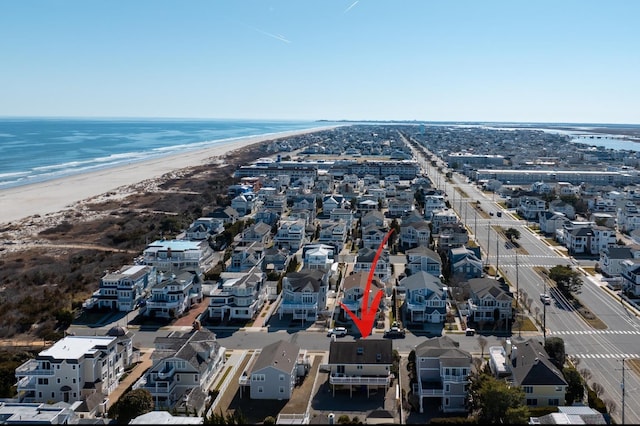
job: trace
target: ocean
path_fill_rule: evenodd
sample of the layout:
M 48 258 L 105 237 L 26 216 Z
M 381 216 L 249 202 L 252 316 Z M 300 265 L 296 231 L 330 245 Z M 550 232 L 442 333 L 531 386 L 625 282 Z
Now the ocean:
M 243 138 L 335 125 L 331 122 L 301 121 L 220 120 L 158 119 L 73 119 L 51 118 L 0 118 L 0 189 L 4 189 L 110 167 L 196 149 L 200 149 Z

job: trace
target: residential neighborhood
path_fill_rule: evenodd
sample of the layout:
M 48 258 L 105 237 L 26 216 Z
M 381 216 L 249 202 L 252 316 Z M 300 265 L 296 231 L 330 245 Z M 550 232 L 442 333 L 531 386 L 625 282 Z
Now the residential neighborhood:
M 554 303 L 539 303 L 538 293 L 564 297 L 547 257 L 562 258 L 557 264 L 583 276 L 582 281 L 598 279 L 611 299 L 634 310 L 640 302 L 640 209 L 638 159 L 634 154 L 569 143 L 565 135 L 535 130 L 510 130 L 429 126 L 355 125 L 335 129 L 325 143 L 315 141 L 236 168 L 234 185 L 228 186 L 224 205 L 203 206 L 203 214 L 180 233 L 149 242 L 144 251 L 117 270 L 96 277 L 96 292 L 82 305 L 85 311 L 127 315 L 125 323 L 103 335 L 67 335 L 16 369 L 17 395 L 14 402 L 0 402 L 0 413 L 21 405 L 66 413 L 49 422 L 105 419 L 115 402 L 108 397 L 140 361 L 140 349 L 133 345 L 135 333 L 150 328 L 172 330 L 154 340 L 148 367 L 130 387 L 149 391 L 156 411 L 168 411 L 168 415 L 205 419 L 224 407 L 225 390 L 240 401 L 273 401 L 280 410 L 269 415 L 280 424 L 332 423 L 342 411 L 353 417 L 341 402 L 360 398 L 380 402 L 377 409 L 363 410 L 359 418 L 368 424 L 422 422 L 432 418 L 473 415 L 483 408 L 482 402 L 472 398 L 473 376 L 486 369 L 492 377 L 525 392 L 520 404 L 529 410 L 532 423 L 572 407 L 566 396 L 570 386 L 564 370 L 579 365 L 567 350 L 566 364 L 557 365 L 547 346 Z M 234 333 L 269 335 L 282 330 L 274 341 L 259 347 L 227 347 L 222 341 Z M 361 318 L 370 305 L 375 307 L 371 335 L 364 335 L 349 313 Z M 532 260 L 524 245 L 529 238 L 547 244 L 550 252 Z M 311 333 L 328 348 L 319 350 L 303 347 L 297 333 Z M 306 394 L 305 406 L 290 408 L 307 385 L 327 392 Z M 522 272 L 528 270 L 541 291 L 523 291 L 527 278 Z M 574 400 L 586 409 L 587 393 Z M 604 423 L 614 413 L 600 413 Z M 487 339 L 501 344 L 487 348 Z M 329 332 L 343 326 L 345 333 Z

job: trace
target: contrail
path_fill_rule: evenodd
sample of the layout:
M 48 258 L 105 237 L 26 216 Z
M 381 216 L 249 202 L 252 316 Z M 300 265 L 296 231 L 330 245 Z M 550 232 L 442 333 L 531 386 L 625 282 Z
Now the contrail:
M 355 0 L 349 7 L 345 9 L 343 13 L 346 13 L 352 9 L 359 1 L 360 0 Z
M 260 33 L 265 35 L 276 39 L 286 43 L 291 43 L 291 41 L 286 38 L 282 35 L 272 34 L 254 27 L 251 27 L 251 28 Z

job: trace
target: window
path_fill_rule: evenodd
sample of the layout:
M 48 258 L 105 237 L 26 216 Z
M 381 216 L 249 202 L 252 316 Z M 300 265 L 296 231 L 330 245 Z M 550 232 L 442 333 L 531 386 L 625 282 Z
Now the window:
M 279 393 L 283 393 L 285 392 L 285 388 L 281 386 L 279 388 Z
M 357 365 L 357 370 L 362 370 L 363 368 L 363 366 L 361 365 Z
M 529 397 L 526 401 L 526 404 L 530 406 L 537 406 L 537 399 L 529 399 Z
M 446 384 L 445 387 L 445 392 L 448 392 L 446 393 L 450 392 L 450 384 Z
M 559 399 L 555 398 L 550 398 L 548 401 L 548 405 L 553 406 L 558 406 L 559 404 Z
M 523 389 L 525 393 L 530 394 L 528 393 L 533 393 L 533 387 L 531 386 L 523 386 Z
M 261 386 L 259 387 L 258 388 L 258 393 L 263 393 L 263 387 Z
M 279 375 L 279 380 L 281 381 L 285 380 L 285 376 L 282 374 Z

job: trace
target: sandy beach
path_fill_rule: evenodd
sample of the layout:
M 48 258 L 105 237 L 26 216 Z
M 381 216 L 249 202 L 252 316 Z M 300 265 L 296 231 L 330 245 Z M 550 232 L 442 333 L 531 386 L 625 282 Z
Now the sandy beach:
M 64 210 L 77 203 L 106 193 L 124 191 L 126 187 L 148 180 L 159 178 L 167 173 L 216 161 L 215 157 L 219 157 L 231 151 L 251 145 L 284 137 L 306 134 L 328 129 L 328 127 L 322 127 L 295 131 L 285 132 L 230 141 L 217 146 L 149 160 L 97 171 L 70 176 L 44 182 L 0 190 L 0 224 L 12 223 L 36 215 L 43 216 Z

